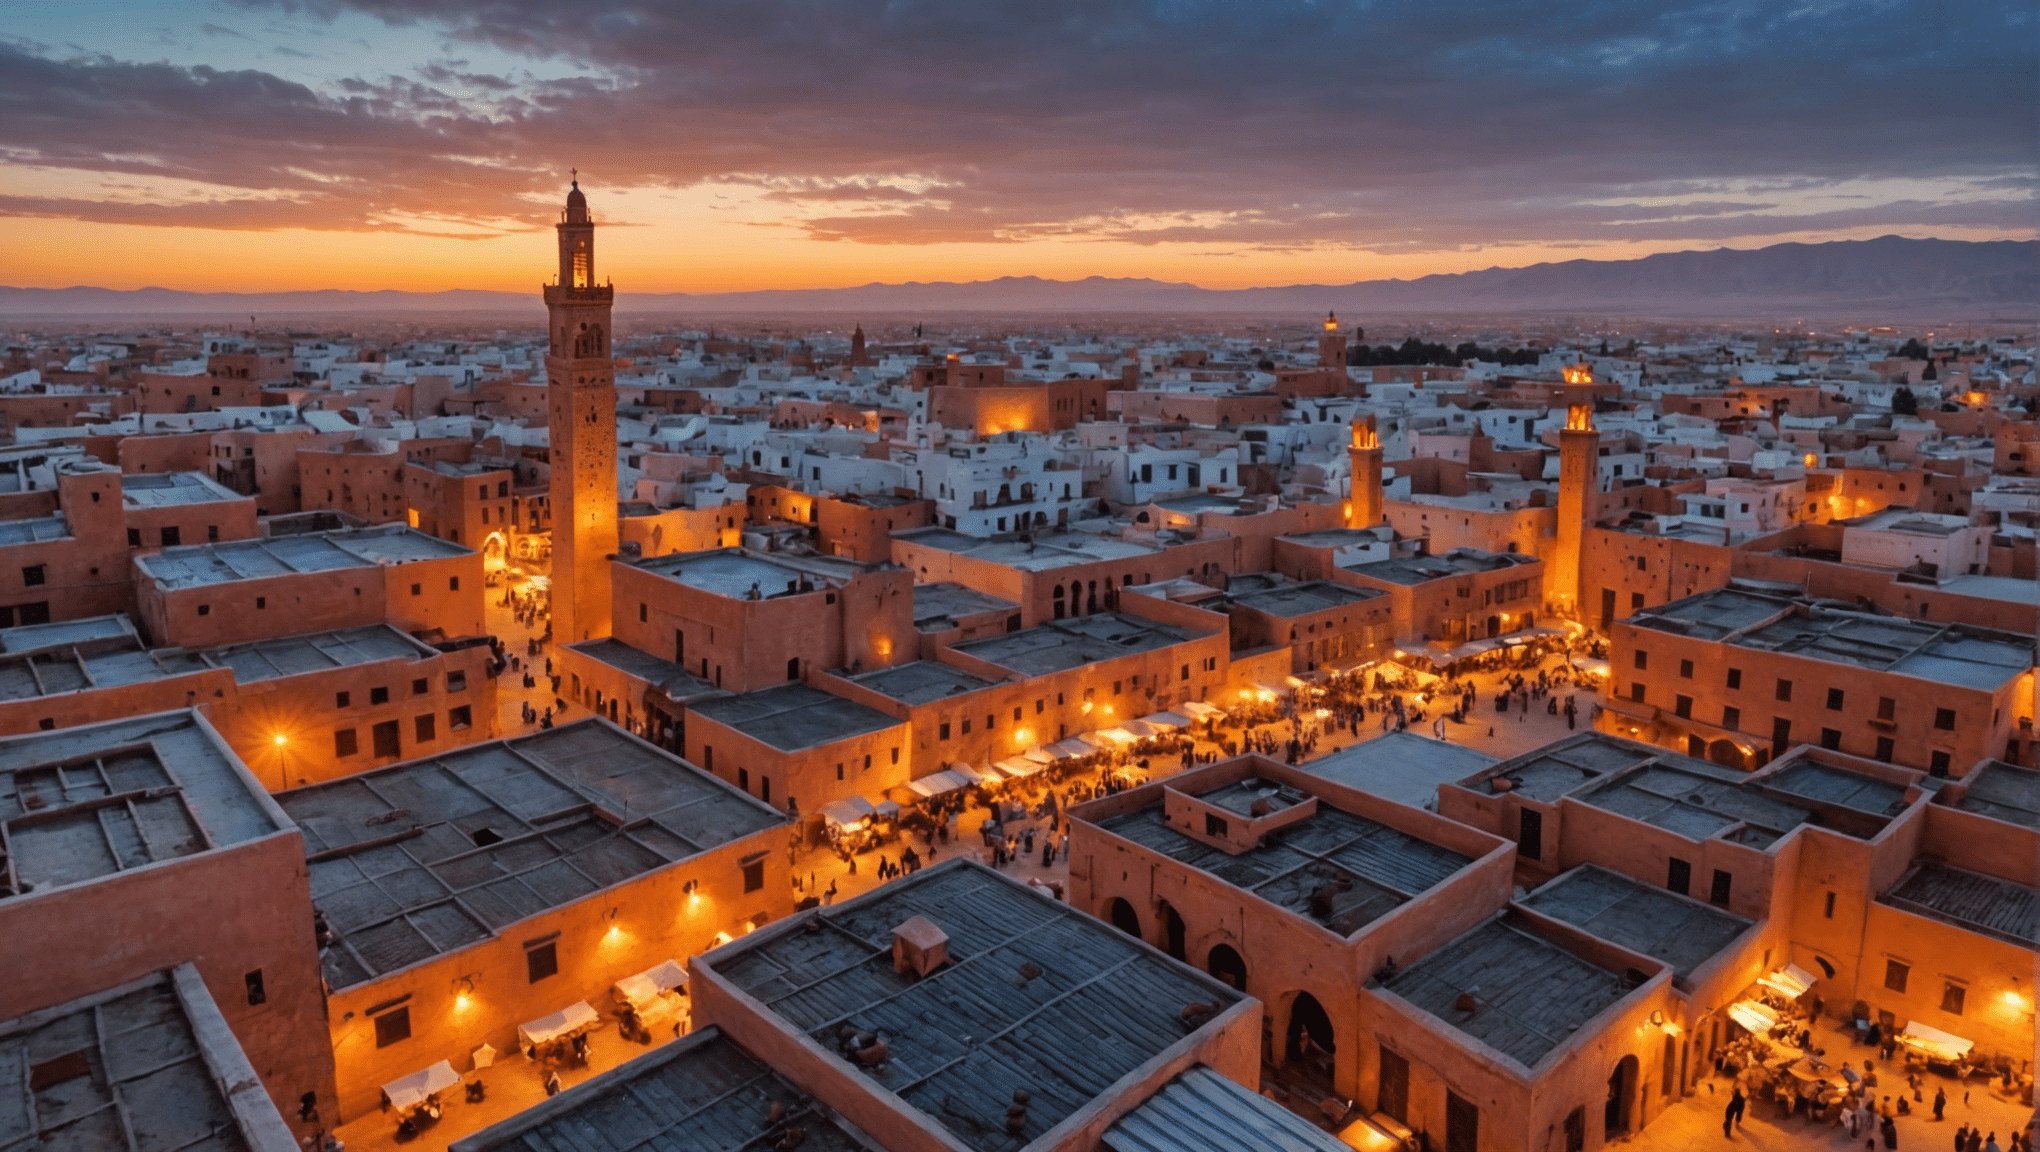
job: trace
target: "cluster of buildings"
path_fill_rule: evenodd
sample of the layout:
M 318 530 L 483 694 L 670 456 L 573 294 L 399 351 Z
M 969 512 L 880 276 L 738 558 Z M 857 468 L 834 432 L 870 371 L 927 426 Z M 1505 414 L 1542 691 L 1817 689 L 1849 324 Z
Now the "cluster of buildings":
M 139 1146 L 137 1111 L 270 1150 L 378 1110 L 405 1075 L 533 1046 L 535 1020 L 583 1021 L 637 973 L 685 972 L 686 1036 L 455 1147 L 553 1149 L 571 1132 L 663 1146 L 1015 1150 L 1334 1149 L 1411 1137 L 1459 1152 L 1597 1148 L 1639 1130 L 1698 1085 L 1764 985 L 1969 1042 L 1979 1063 L 2031 1088 L 2040 903 L 2040 737 L 2033 732 L 2040 383 L 2030 341 L 1907 343 L 1888 333 L 1554 347 L 1535 364 L 1353 365 L 1336 316 L 1306 341 L 1001 337 L 962 343 L 619 334 L 579 188 L 563 211 L 544 340 L 370 343 L 322 335 L 21 341 L 0 355 L 0 969 L 0 1065 L 18 1069 L 26 1111 L 0 1105 L 0 1146 Z M 1435 673 L 1512 644 L 1566 637 L 1603 681 L 1587 733 L 1506 761 L 1403 733 L 1297 766 L 1249 755 L 1199 767 L 1072 809 L 1065 902 L 966 860 L 947 860 L 844 903 L 796 906 L 792 850 L 839 826 L 1287 696 L 1293 688 L 1394 661 Z M 487 614 L 545 571 L 558 696 L 594 716 L 542 730 L 504 720 L 506 655 Z

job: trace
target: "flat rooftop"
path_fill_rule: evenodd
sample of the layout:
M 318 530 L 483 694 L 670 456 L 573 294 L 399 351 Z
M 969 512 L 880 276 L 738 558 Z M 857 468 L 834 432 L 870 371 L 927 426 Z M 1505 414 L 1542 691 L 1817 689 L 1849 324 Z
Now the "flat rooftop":
M 2040 828 L 2040 772 L 1994 760 L 1985 764 L 1970 780 L 1962 798 L 1953 802 L 1956 808 L 2031 828 Z
M 1273 616 L 1292 618 L 1316 612 L 1347 607 L 1386 595 L 1377 589 L 1363 589 L 1320 581 L 1307 583 L 1280 585 L 1231 597 L 1233 602 Z
M 1596 732 L 1583 732 L 1512 758 L 1459 782 L 1468 787 L 1478 787 L 1494 777 L 1509 779 L 1513 791 L 1540 802 L 1551 803 L 1586 784 L 1623 769 L 1662 758 L 1676 761 L 1683 759 L 1656 746 L 1629 741 Z
M 1101 828 L 1321 924 L 1341 936 L 1349 935 L 1440 883 L 1471 862 L 1467 856 L 1331 806 L 1320 799 L 1315 814 L 1271 832 L 1254 848 L 1237 856 L 1202 843 L 1167 825 L 1159 797 L 1155 804 L 1102 821 Z M 1324 914 L 1313 914 L 1313 896 L 1324 889 L 1330 905 L 1319 902 Z
M 688 705 L 691 711 L 784 751 L 798 751 L 881 730 L 904 722 L 860 704 L 796 682 L 777 687 L 703 700 Z
M 936 583 L 914 585 L 913 617 L 916 628 L 922 631 L 942 631 L 954 626 L 957 618 L 996 613 L 1018 612 L 1018 603 L 985 594 L 956 583 Z
M 310 572 L 394 564 L 467 555 L 471 550 L 398 524 L 173 548 L 135 559 L 142 571 L 166 589 L 179 589 Z
M 135 634 L 55 648 L 46 648 L 16 657 L 0 656 L 0 701 L 30 699 L 68 693 L 116 688 L 226 668 L 241 685 L 388 659 L 417 660 L 435 655 L 435 651 L 387 624 L 376 625 L 254 642 L 207 650 L 162 649 L 144 650 Z
M 1902 814 L 1908 805 L 1907 789 L 1902 786 L 1820 763 L 1809 754 L 1802 753 L 1787 764 L 1762 776 L 1761 783 L 1767 789 L 1791 798 L 1839 806 L 1872 817 L 1887 819 Z
M 1916 866 L 1879 900 L 1890 905 L 2040 951 L 2040 888 L 1939 864 L 1928 863 Z
M 1382 986 L 1452 1028 L 1532 1068 L 1602 1010 L 1620 1000 L 1630 990 L 1624 976 L 1602 968 L 1526 930 L 1505 912 L 1398 972 Z M 1471 1012 L 1458 1006 L 1470 1002 Z
M 1024 571 L 1039 572 L 1101 561 L 1136 561 L 1161 555 L 1158 548 L 1117 538 L 1078 532 L 1037 533 L 1030 542 L 1008 539 L 985 539 L 937 527 L 897 533 L 892 538 L 914 545 L 936 548 Z
M 0 739 L 0 825 L 11 848 L 12 878 L 0 873 L 0 899 L 86 882 L 128 870 L 258 839 L 283 829 L 267 799 L 236 758 L 192 710 L 187 710 Z
M 954 650 L 1028 676 L 1044 675 L 1126 655 L 1167 647 L 1193 638 L 1191 633 L 1112 612 L 1041 623 L 1032 628 L 954 645 Z
M 1463 780 L 1496 765 L 1497 759 L 1475 750 L 1407 732 L 1391 732 L 1298 766 L 1300 770 L 1336 783 L 1414 807 L 1435 809 L 1439 785 Z
M 64 518 L 61 514 L 43 517 L 0 521 L 0 547 L 22 545 L 40 544 L 68 538 L 72 536 Z
M 1682 980 L 1730 945 L 1753 925 L 1752 921 L 1598 866 L 1584 865 L 1560 876 L 1518 901 L 1533 910 L 1582 929 L 1599 938 L 1662 961 Z
M 338 939 L 321 952 L 324 975 L 332 989 L 348 987 L 490 938 L 513 923 L 784 822 L 784 817 L 677 758 L 593 718 L 525 737 L 495 741 L 279 794 L 276 799 L 305 834 L 312 898 Z
M 951 666 L 933 661 L 921 660 L 893 667 L 847 677 L 862 687 L 910 705 L 918 705 L 992 686 L 992 682 Z
M 1493 571 L 1535 562 L 1535 558 L 1525 555 L 1506 553 L 1492 553 L 1474 549 L 1455 549 L 1441 556 L 1419 555 L 1345 566 L 1345 570 L 1367 577 L 1400 585 L 1415 586 L 1435 580 L 1449 579 L 1472 573 Z
M 1176 1077 L 1136 1108 L 1116 1121 L 1102 1136 L 1103 1144 L 1114 1152 L 1351 1152 L 1351 1146 L 1267 1097 L 1246 1088 L 1200 1064 Z
M 686 586 L 733 599 L 748 599 L 754 587 L 762 599 L 840 586 L 867 567 L 856 562 L 824 557 L 804 556 L 795 558 L 776 555 L 768 556 L 739 549 L 723 549 L 710 551 L 674 553 L 636 562 L 634 566 Z
M 1939 586 L 1941 591 L 1952 594 L 2011 603 L 2031 605 L 2040 602 L 2040 585 L 2033 580 L 2002 576 L 1961 574 L 1941 580 Z
M 122 477 L 122 501 L 129 508 L 159 508 L 245 500 L 253 499 L 226 488 L 202 473 L 186 471 L 182 472 L 127 474 Z
M 838 1127 L 835 1116 L 712 1025 L 569 1089 L 488 1129 L 452 1143 L 452 1152 L 549 1152 L 587 1148 L 673 1152 L 765 1152 L 800 1129 L 803 1152 L 871 1152 L 871 1147 Z M 782 1109 L 777 1120 L 769 1120 L 775 1108 Z
M 1742 773 L 1688 757 L 1668 756 L 1604 779 L 1573 794 L 1577 800 L 1699 842 L 1717 836 L 1753 847 L 1764 849 L 1812 817 L 1808 810 L 1771 798 L 1746 785 L 1750 779 Z
M 0 652 L 17 653 L 94 643 L 132 641 L 139 646 L 138 634 L 128 616 L 118 614 L 13 627 L 0 630 Z
M 0 1023 L 0 1146 L 10 1152 L 89 1150 L 96 1152 L 271 1152 L 292 1146 L 289 1131 L 260 1087 L 239 1093 L 254 1116 L 238 1113 L 230 1094 L 255 1075 L 218 1010 L 207 997 L 202 980 L 188 968 L 158 973 L 67 1004 Z M 256 1109 L 267 1109 L 267 1124 L 256 1119 Z
M 1322 548 L 1336 548 L 1381 543 L 1381 538 L 1374 529 L 1359 529 L 1335 528 L 1313 531 L 1285 536 L 1278 538 L 1309 547 Z
M 1223 1012 L 1244 999 L 1238 992 L 1057 901 L 968 860 L 949 859 L 843 904 L 815 909 L 736 941 L 696 961 L 757 1000 L 786 1027 L 834 1052 L 840 1028 L 880 1032 L 891 1052 L 881 1071 L 861 1071 L 875 1091 L 892 1094 L 974 1152 L 1006 1152 L 1034 1140 L 1151 1060 L 1190 1041 L 1180 1015 L 1186 1004 L 1211 1004 Z M 916 981 L 894 973 L 891 930 L 916 916 L 924 917 L 948 936 L 948 965 Z M 1005 1115 L 1016 1087 L 1031 1093 L 1026 1126 L 1017 1138 L 1005 1134 Z
M 1823 608 L 1780 597 L 1768 597 L 1737 590 L 1720 590 L 1686 598 L 1629 619 L 1637 627 L 1725 642 L 1735 646 L 1897 674 L 1970 689 L 1995 690 L 2033 667 L 2032 639 L 2018 634 Z
M 677 664 L 612 638 L 603 638 L 568 645 L 573 651 L 652 685 L 676 702 L 687 702 L 714 696 L 731 695 L 700 676 L 692 674 Z

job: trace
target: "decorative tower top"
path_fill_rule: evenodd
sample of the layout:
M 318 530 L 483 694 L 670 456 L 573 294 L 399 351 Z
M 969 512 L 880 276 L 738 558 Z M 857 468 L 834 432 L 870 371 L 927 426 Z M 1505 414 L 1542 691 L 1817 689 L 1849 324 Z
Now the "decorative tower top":
M 584 193 L 578 188 L 577 174 L 570 189 L 562 216 L 556 227 L 559 235 L 559 286 L 576 292 L 596 287 L 593 272 L 593 225 Z
M 1569 431 L 1594 431 L 1593 412 L 1593 397 L 1589 394 L 1570 398 L 1565 429 Z M 1590 367 L 1584 364 L 1562 366 L 1562 377 L 1566 386 L 1591 386 L 1594 382 L 1593 373 Z
M 1350 448 L 1365 450 L 1379 449 L 1380 445 L 1375 416 L 1370 413 L 1355 416 L 1350 424 L 1351 440 Z
M 1324 323 L 1324 329 L 1328 332 L 1334 332 L 1338 331 L 1339 325 L 1335 312 L 1328 310 L 1327 318 Z

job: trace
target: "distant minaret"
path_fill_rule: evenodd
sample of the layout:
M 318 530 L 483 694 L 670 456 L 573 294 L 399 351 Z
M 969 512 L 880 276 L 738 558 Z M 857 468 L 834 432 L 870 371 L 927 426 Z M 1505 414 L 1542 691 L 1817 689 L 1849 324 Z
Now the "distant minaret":
M 546 361 L 551 469 L 549 489 L 552 521 L 552 627 L 554 640 L 564 645 L 611 634 L 611 558 L 618 550 L 617 404 L 610 339 L 613 286 L 596 284 L 593 272 L 593 224 L 576 179 L 557 227 L 559 254 L 558 282 L 542 288 L 549 315 L 550 340 Z
M 1346 367 L 1347 338 L 1341 330 L 1335 313 L 1329 311 L 1317 344 L 1320 367 L 1342 370 Z
M 1375 527 L 1383 521 L 1383 451 L 1379 440 L 1375 414 L 1370 413 L 1354 417 L 1350 427 L 1351 439 L 1348 451 L 1351 468 L 1351 484 L 1346 527 L 1360 529 Z
M 1548 565 L 1547 598 L 1558 608 L 1583 619 L 1585 611 L 1585 596 L 1582 584 L 1582 552 L 1586 529 L 1598 510 L 1598 459 L 1600 438 L 1593 421 L 1594 398 L 1584 387 L 1593 383 L 1592 369 L 1580 364 L 1562 369 L 1570 395 L 1566 423 L 1560 435 L 1560 468 L 1555 551 Z
M 853 367 L 865 366 L 869 363 L 866 350 L 866 338 L 860 324 L 853 328 L 850 343 L 849 365 Z

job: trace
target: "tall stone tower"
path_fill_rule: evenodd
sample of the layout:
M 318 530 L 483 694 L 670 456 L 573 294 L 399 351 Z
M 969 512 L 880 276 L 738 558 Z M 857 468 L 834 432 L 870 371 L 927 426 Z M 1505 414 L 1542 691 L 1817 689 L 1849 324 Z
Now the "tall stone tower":
M 1556 533 L 1556 552 L 1547 563 L 1549 600 L 1561 611 L 1584 620 L 1585 612 L 1582 554 L 1586 528 L 1598 512 L 1598 461 L 1600 437 L 1593 423 L 1594 398 L 1584 387 L 1593 383 L 1591 370 L 1583 365 L 1563 369 L 1569 395 L 1566 423 L 1560 435 L 1560 471 Z
M 1379 439 L 1375 414 L 1355 416 L 1350 426 L 1351 438 L 1348 451 L 1351 468 L 1351 484 L 1346 527 L 1356 529 L 1372 528 L 1383 521 L 1383 452 Z
M 1343 371 L 1346 366 L 1347 337 L 1341 330 L 1335 314 L 1329 311 L 1317 344 L 1320 367 Z
M 861 328 L 861 323 L 854 326 L 850 342 L 849 365 L 853 367 L 866 366 L 870 363 L 867 353 L 866 337 Z
M 584 195 L 575 181 L 558 225 L 559 281 L 543 287 L 549 322 L 549 348 L 546 360 L 551 469 L 550 496 L 552 523 L 552 628 L 555 641 L 564 645 L 611 634 L 611 558 L 618 548 L 617 402 L 610 345 L 613 286 L 595 284 L 593 265 L 593 225 Z

